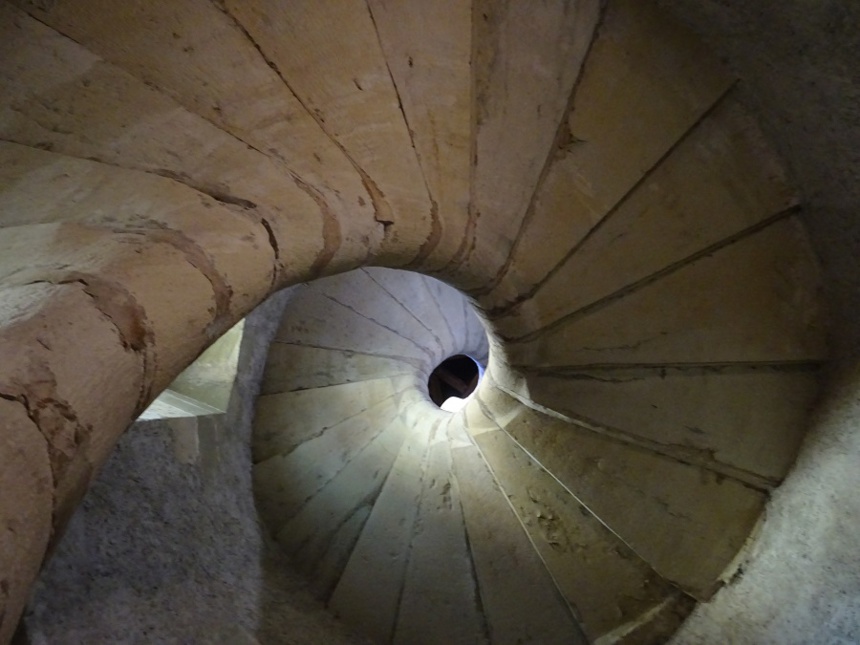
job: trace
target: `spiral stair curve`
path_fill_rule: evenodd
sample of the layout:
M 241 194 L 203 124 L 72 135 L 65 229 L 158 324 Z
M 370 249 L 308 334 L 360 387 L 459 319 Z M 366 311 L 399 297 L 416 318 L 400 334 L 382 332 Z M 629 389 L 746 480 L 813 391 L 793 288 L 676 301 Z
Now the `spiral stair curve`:
M 817 264 L 796 214 L 798 198 L 760 131 L 735 100 L 734 81 L 693 37 L 647 2 L 624 0 L 523 3 L 483 0 L 468 2 L 157 0 L 143 2 L 17 0 L 0 3 L 0 204 L 3 343 L 36 336 L 51 354 L 14 355 L 0 382 L 5 423 L 14 422 L 23 396 L 33 423 L 57 422 L 42 471 L 9 474 L 54 497 L 14 501 L 15 487 L 0 485 L 0 503 L 28 527 L 0 543 L 9 568 L 0 640 L 9 639 L 44 552 L 121 431 L 200 351 L 277 289 L 294 286 L 269 354 L 256 412 L 252 450 L 255 493 L 266 532 L 286 551 L 333 612 L 380 643 L 665 643 L 698 602 L 707 602 L 731 577 L 769 498 L 795 460 L 826 353 Z M 428 397 L 427 380 L 440 361 L 465 353 L 487 368 L 477 390 L 458 413 L 441 411 Z M 85 379 L 59 361 L 91 354 L 112 364 L 114 373 Z M 51 405 L 33 414 L 31 366 L 48 366 Z M 64 429 L 63 402 L 78 412 L 74 433 Z M 119 405 L 103 411 L 93 390 L 111 394 Z

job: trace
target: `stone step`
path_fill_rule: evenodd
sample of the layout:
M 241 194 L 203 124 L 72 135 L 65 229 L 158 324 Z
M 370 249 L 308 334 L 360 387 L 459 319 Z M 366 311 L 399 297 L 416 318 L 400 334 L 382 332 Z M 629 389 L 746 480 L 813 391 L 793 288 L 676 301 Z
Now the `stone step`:
M 489 643 L 487 627 L 483 613 L 460 501 L 461 490 L 453 469 L 451 448 L 445 428 L 446 422 L 431 426 L 422 482 L 422 492 L 415 521 L 392 644 L 399 645 L 446 643 Z
M 414 378 L 410 376 L 382 378 L 298 391 L 263 395 L 257 398 L 255 420 L 256 428 L 252 445 L 254 462 L 259 463 L 276 455 L 288 453 L 303 442 L 348 419 L 353 418 L 386 399 L 391 399 L 414 385 Z
M 405 358 L 391 358 L 351 350 L 333 349 L 313 347 L 279 341 L 274 341 L 270 346 L 261 386 L 261 395 L 318 388 L 380 378 L 389 378 L 413 374 L 419 361 Z
M 334 587 L 375 501 L 384 484 L 409 428 L 395 419 L 382 421 L 382 431 L 360 451 L 318 492 L 309 499 L 294 516 L 276 527 L 276 540 L 293 559 L 299 571 L 314 576 L 318 594 L 328 596 Z M 327 567 L 325 573 L 318 568 L 325 558 Z
M 821 361 L 825 356 L 822 314 L 814 296 L 819 286 L 817 266 L 800 223 L 790 217 L 682 267 L 589 313 L 567 319 L 542 321 L 525 339 L 512 343 L 509 350 L 511 364 L 531 367 L 703 363 Z
M 617 440 L 534 410 L 503 393 L 496 391 L 489 415 L 518 446 L 550 472 L 556 480 L 662 576 L 699 599 L 706 600 L 720 586 L 722 575 L 743 546 L 762 510 L 768 495 L 743 483 L 700 466 L 693 466 Z
M 356 627 L 379 643 L 390 643 L 394 632 L 417 510 L 421 499 L 424 474 L 423 468 L 426 460 L 430 433 L 429 424 L 411 428 L 405 440 L 346 566 L 328 603 L 328 607 L 337 615 Z
M 280 526 L 295 516 L 304 505 L 334 480 L 380 436 L 397 418 L 399 414 L 397 398 L 392 396 L 326 429 L 321 429 L 291 450 L 275 455 L 254 465 L 253 470 L 254 486 L 258 492 L 257 499 L 258 508 L 271 525 Z
M 483 413 L 479 405 L 473 405 L 469 415 L 468 428 L 500 487 L 512 506 L 561 593 L 573 609 L 587 638 L 591 641 L 631 623 L 641 622 L 643 615 L 653 611 L 677 591 L 577 499 L 549 472 L 516 443 L 492 418 Z
M 523 527 L 476 446 L 461 424 L 451 424 L 448 433 L 473 562 L 481 600 L 481 605 L 492 643 L 496 645 L 513 645 L 519 643 L 539 643 L 543 645 L 572 645 L 586 642 L 572 609 L 559 591 Z

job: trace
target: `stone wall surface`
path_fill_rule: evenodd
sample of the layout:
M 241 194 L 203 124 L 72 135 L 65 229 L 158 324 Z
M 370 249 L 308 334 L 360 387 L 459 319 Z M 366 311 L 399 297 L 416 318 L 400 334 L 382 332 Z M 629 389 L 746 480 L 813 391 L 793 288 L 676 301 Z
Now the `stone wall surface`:
M 860 640 L 860 565 L 855 544 L 860 512 L 857 503 L 858 470 L 854 467 L 858 459 L 857 358 L 860 353 L 857 318 L 860 307 L 860 154 L 860 81 L 856 69 L 860 54 L 860 7 L 854 2 L 756 2 L 667 0 L 660 2 L 698 32 L 740 77 L 739 98 L 755 115 L 789 167 L 804 199 L 803 217 L 822 264 L 833 324 L 831 337 L 834 349 L 830 380 L 794 470 L 770 503 L 760 537 L 737 579 L 709 605 L 701 606 L 672 642 L 697 645 L 718 642 L 759 644 L 854 643 Z
M 381 642 L 665 642 L 698 602 L 677 642 L 849 642 L 856 637 L 857 565 L 852 554 L 854 422 L 858 233 L 858 8 L 839 2 L 660 1 L 584 0 L 523 5 L 504 1 L 291 3 L 190 0 L 140 3 L 0 1 L 0 451 L 0 599 L 0 642 L 10 639 L 42 559 L 70 527 L 27 615 L 33 639 L 347 642 L 352 637 L 319 608 L 282 564 L 286 552 L 327 607 Z M 122 431 L 205 348 L 279 288 L 298 284 L 250 317 L 230 410 L 220 419 L 187 417 Z M 446 354 L 489 346 L 486 376 L 461 413 L 444 414 L 427 400 L 426 375 Z M 438 276 L 461 294 L 425 277 L 370 268 L 323 280 L 317 278 L 375 264 Z M 474 309 L 488 336 L 466 322 Z M 81 513 L 67 524 L 92 483 Z

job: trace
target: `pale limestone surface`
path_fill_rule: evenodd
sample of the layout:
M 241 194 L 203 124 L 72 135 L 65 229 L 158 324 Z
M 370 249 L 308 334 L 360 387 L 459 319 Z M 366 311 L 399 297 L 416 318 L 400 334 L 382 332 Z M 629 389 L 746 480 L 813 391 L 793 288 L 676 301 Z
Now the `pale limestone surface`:
M 291 477 L 311 494 L 306 504 L 291 491 L 296 512 L 273 526 L 321 596 L 329 595 L 385 490 L 385 477 L 415 426 L 427 427 L 426 480 L 417 503 L 415 550 L 404 564 L 403 623 L 390 627 L 396 639 L 515 639 L 519 626 L 483 622 L 478 597 L 502 597 L 470 566 L 467 517 L 451 502 L 467 494 L 451 467 L 450 451 L 468 446 L 456 426 L 465 422 L 574 614 L 598 643 L 664 641 L 692 604 L 655 575 L 659 571 L 702 599 L 736 570 L 732 558 L 757 515 L 763 493 L 779 482 L 800 438 L 764 422 L 735 467 L 710 458 L 711 443 L 671 431 L 626 431 L 610 403 L 594 419 L 571 391 L 547 390 L 527 372 L 599 371 L 610 380 L 634 370 L 712 371 L 708 387 L 727 395 L 736 384 L 729 367 L 817 370 L 824 357 L 817 268 L 795 216 L 795 197 L 759 135 L 734 106 L 746 97 L 690 36 L 642 2 L 622 1 L 551 3 L 525 13 L 513 3 L 476 3 L 445 28 L 437 14 L 400 10 L 435 57 L 444 38 L 457 39 L 451 75 L 418 64 L 384 3 L 284 7 L 268 2 L 21 2 L 4 6 L 3 134 L 3 222 L 3 261 L 8 319 L 0 339 L 2 396 L 19 412 L 22 404 L 46 441 L 55 486 L 54 531 L 58 531 L 123 427 L 207 345 L 277 286 L 374 262 L 432 270 L 480 298 L 508 342 L 493 338 L 492 376 L 500 390 L 485 387 L 460 416 L 442 417 L 416 386 L 399 391 L 385 378 L 422 381 L 447 347 L 469 347 L 485 338 L 464 328 L 467 301 L 428 282 L 424 288 L 437 309 L 401 305 L 385 279 L 365 271 L 354 289 L 332 282 L 298 288 L 274 356 L 284 369 L 271 371 L 264 468 L 283 460 L 291 467 L 260 477 L 261 504 Z M 321 459 L 299 459 L 299 441 L 271 439 L 281 419 L 279 389 L 357 384 L 376 370 L 382 401 L 356 409 L 353 423 L 316 436 L 313 405 L 296 415 L 303 450 Z M 796 401 L 783 399 L 784 379 L 758 379 L 758 404 L 779 407 L 770 417 L 797 427 L 815 388 L 812 379 L 794 381 Z M 697 405 L 702 390 L 693 389 L 681 409 L 684 425 L 741 433 L 747 418 L 728 407 Z M 14 547 L 0 551 L 0 563 L 28 556 L 14 576 L 16 588 L 25 588 L 40 556 Z M 12 497 L 2 512 L 41 536 L 23 497 Z M 24 417 L 4 434 L 7 454 L 32 434 Z M 9 635 L 22 595 L 0 599 L 12 613 L 0 616 L 0 641 Z M 742 628 L 755 640 L 770 609 L 760 593 L 758 612 Z M 246 628 L 213 621 L 214 637 L 248 639 Z M 708 641 L 714 628 L 705 609 L 687 634 Z M 846 190 L 811 169 L 808 190 Z M 420 612 L 424 597 L 451 619 L 436 625 Z M 39 454 L 30 450 L 21 477 L 39 478 Z M 821 25 L 851 24 L 844 12 L 822 10 Z M 837 284 L 841 318 L 850 319 L 851 292 Z M 450 184 L 435 167 L 444 158 L 462 170 Z M 434 593 L 438 582 L 458 591 L 456 608 Z M 824 242 L 840 241 L 831 228 L 808 216 Z M 201 463 L 218 454 L 196 429 Z M 841 241 L 832 266 L 846 267 L 849 245 Z M 714 612 L 736 603 L 730 591 L 713 604 Z M 440 572 L 433 563 L 448 554 L 455 568 Z M 313 364 L 306 384 L 289 371 Z M 771 444 L 781 444 L 777 466 L 768 457 Z M 468 54 L 475 64 L 467 80 L 462 65 Z M 182 462 L 195 455 L 182 441 Z

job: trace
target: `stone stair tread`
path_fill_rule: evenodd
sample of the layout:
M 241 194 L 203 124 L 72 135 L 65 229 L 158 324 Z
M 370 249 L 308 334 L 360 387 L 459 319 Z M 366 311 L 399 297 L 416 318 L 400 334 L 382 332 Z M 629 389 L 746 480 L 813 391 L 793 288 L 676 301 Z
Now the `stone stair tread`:
M 443 421 L 431 426 L 422 482 L 422 491 L 411 539 L 401 598 L 392 641 L 395 645 L 410 645 L 414 643 L 488 643 L 487 627 L 481 611 L 480 600 L 460 500 L 460 487 L 454 472 L 450 446 Z
M 415 383 L 413 377 L 407 376 L 395 377 L 382 378 L 292 392 L 275 393 L 259 396 L 257 400 L 255 418 L 256 430 L 253 440 L 253 458 L 255 463 L 259 463 L 276 455 L 288 453 L 299 445 L 323 431 L 351 418 L 384 401 L 392 399 Z
M 500 487 L 510 502 L 561 593 L 573 608 L 587 638 L 592 641 L 631 621 L 658 606 L 677 591 L 613 533 L 503 430 L 486 416 L 482 422 L 470 421 L 468 428 Z M 481 414 L 473 411 L 473 419 Z
M 406 437 L 397 457 L 345 568 L 328 602 L 328 606 L 334 613 L 357 627 L 378 643 L 390 643 L 393 634 L 417 511 L 422 492 L 423 468 L 429 443 L 430 426 L 414 427 Z
M 530 367 L 702 363 L 819 361 L 826 356 L 821 313 L 813 298 L 819 286 L 816 264 L 807 240 L 795 218 L 787 218 L 683 267 L 586 315 L 543 325 L 527 339 L 513 343 L 510 348 L 512 365 L 526 364 Z
M 763 508 L 767 495 L 742 483 L 701 467 L 689 465 L 616 440 L 529 408 L 512 399 L 500 424 L 508 435 L 641 557 L 660 574 L 697 598 L 705 600 L 719 587 L 721 577 L 747 539 Z
M 294 560 L 300 570 L 309 573 L 314 571 L 328 549 L 339 528 L 354 515 L 372 507 L 387 477 L 408 429 L 396 419 L 384 425 L 381 432 L 354 457 L 317 493 L 289 520 L 280 524 L 275 535 L 276 540 Z
M 390 397 L 341 422 L 337 423 L 302 442 L 291 451 L 273 456 L 254 465 L 253 470 L 254 484 L 260 492 L 257 502 L 262 513 L 283 523 L 294 517 L 304 505 L 327 486 L 383 432 L 388 424 L 396 422 L 399 412 L 396 398 Z
M 476 576 L 483 610 L 493 644 L 538 643 L 545 645 L 570 645 L 587 642 L 569 605 L 559 591 L 523 527 L 478 450 L 462 426 L 458 424 L 449 430 L 452 446 L 452 453 Z

